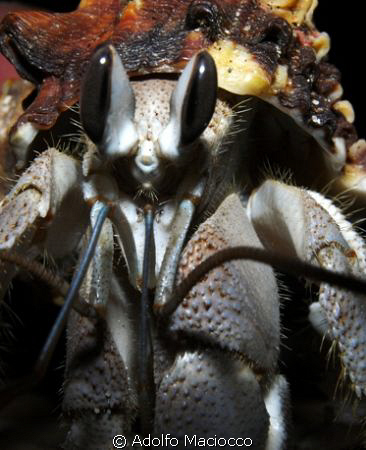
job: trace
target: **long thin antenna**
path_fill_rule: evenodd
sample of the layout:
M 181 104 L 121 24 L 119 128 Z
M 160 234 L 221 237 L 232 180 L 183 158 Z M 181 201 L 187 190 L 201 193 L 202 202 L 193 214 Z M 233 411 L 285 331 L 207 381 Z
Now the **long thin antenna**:
M 151 205 L 147 205 L 144 209 L 145 221 L 145 242 L 143 264 L 143 272 L 142 289 L 140 309 L 139 357 L 139 405 L 142 435 L 147 435 L 153 431 L 153 417 L 155 398 L 155 390 L 153 372 L 153 355 L 151 329 L 151 320 L 149 296 L 149 276 L 151 261 L 151 251 L 153 243 L 153 234 L 154 214 Z
M 199 264 L 175 289 L 175 291 L 172 295 L 164 304 L 155 306 L 154 310 L 160 317 L 168 317 L 173 313 L 183 300 L 193 286 L 199 282 L 202 277 L 210 271 L 224 263 L 233 260 L 245 259 L 259 262 L 269 265 L 286 273 L 297 276 L 305 277 L 314 281 L 327 283 L 366 295 L 366 280 L 359 279 L 345 274 L 333 272 L 313 265 L 305 262 L 297 258 L 289 257 L 264 249 L 260 248 L 245 246 L 237 246 L 218 251 Z

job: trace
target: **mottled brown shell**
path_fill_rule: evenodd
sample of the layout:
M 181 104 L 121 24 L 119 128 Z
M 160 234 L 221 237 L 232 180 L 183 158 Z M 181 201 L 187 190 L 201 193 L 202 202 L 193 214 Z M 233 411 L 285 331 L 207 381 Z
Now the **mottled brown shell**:
M 207 48 L 217 63 L 220 87 L 236 94 L 260 96 L 293 117 L 302 127 L 306 128 L 327 151 L 336 154 L 342 146 L 349 156 L 361 153 L 348 151 L 358 139 L 353 124 L 353 111 L 349 102 L 340 100 L 342 93 L 338 69 L 323 60 L 329 49 L 329 37 L 314 28 L 312 16 L 318 0 L 86 0 L 82 0 L 77 10 L 70 13 L 20 12 L 7 14 L 0 27 L 0 47 L 5 56 L 15 65 L 20 75 L 38 85 L 38 95 L 18 121 L 13 132 L 22 124 L 30 122 L 38 129 L 48 129 L 54 124 L 60 113 L 78 101 L 81 78 L 92 53 L 97 46 L 107 41 L 112 42 L 121 56 L 125 66 L 132 76 L 156 72 L 179 72 L 194 53 L 203 48 Z

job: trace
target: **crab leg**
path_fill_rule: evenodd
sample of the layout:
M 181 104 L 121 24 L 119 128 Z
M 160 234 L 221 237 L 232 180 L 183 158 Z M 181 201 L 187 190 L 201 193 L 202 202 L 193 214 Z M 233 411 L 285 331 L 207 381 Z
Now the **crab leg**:
M 113 247 L 114 243 L 113 236 L 113 228 L 112 223 L 109 218 L 106 218 L 103 224 L 90 268 L 86 275 L 80 291 L 81 297 L 94 306 L 100 309 L 104 309 L 109 298 L 110 288 L 110 281 L 112 277 L 113 267 Z M 98 201 L 93 205 L 90 216 L 91 226 L 95 227 L 100 213 L 107 205 L 102 202 Z
M 45 250 L 55 257 L 63 256 L 71 251 L 77 244 L 86 226 L 87 220 L 87 207 L 83 202 L 80 186 L 81 171 L 77 162 L 73 159 L 51 148 L 38 157 L 30 167 L 25 171 L 9 194 L 4 198 L 0 205 L 0 251 L 15 252 L 33 258 Z M 14 265 L 0 263 L 3 267 L 0 272 L 0 299 L 4 296 L 8 286 L 16 271 Z
M 248 206 L 248 212 L 255 229 L 263 244 L 268 248 L 289 256 L 294 256 L 333 271 L 365 278 L 366 270 L 366 254 L 364 241 L 354 231 L 335 205 L 318 193 L 286 185 L 278 181 L 268 180 L 251 196 Z M 366 394 L 366 334 L 365 330 L 366 312 L 365 296 L 331 286 L 321 282 L 319 294 L 319 309 L 326 319 L 328 335 L 338 343 L 342 362 L 345 370 L 352 382 L 356 395 Z
M 40 374 L 41 377 L 46 371 L 51 357 L 53 353 L 62 331 L 66 323 L 68 315 L 72 306 L 73 302 L 77 296 L 79 289 L 93 257 L 98 240 L 102 230 L 104 222 L 107 216 L 109 208 L 108 205 L 103 205 L 98 212 L 98 214 L 89 243 L 81 259 L 80 266 L 75 274 L 66 297 L 65 302 L 49 335 L 36 365 L 36 369 Z
M 137 294 L 128 283 L 127 274 L 122 275 L 123 281 L 113 273 L 114 233 L 112 222 L 108 217 L 103 225 L 93 257 L 80 291 L 81 300 L 94 307 L 98 313 L 93 317 L 82 316 L 76 311 L 70 314 L 67 330 L 67 349 L 63 409 L 66 420 L 70 421 L 70 428 L 64 448 L 70 449 L 90 447 L 94 449 L 109 448 L 113 436 L 121 432 L 128 433 L 137 411 L 137 390 L 134 382 L 137 372 L 137 357 L 135 347 L 138 338 L 134 325 L 138 323 L 135 319 L 138 315 L 131 312 L 138 301 L 130 302 L 131 291 Z M 107 206 L 98 200 L 91 209 L 91 227 L 95 228 L 100 212 Z
M 158 309 L 164 307 L 173 291 L 176 273 L 181 253 L 193 215 L 195 211 L 195 207 L 202 195 L 205 183 L 200 182 L 189 191 L 181 202 L 174 217 L 171 227 L 171 233 L 165 254 L 163 259 L 155 293 L 154 308 Z
M 167 320 L 167 327 L 162 330 L 175 340 L 173 353 L 169 348 L 164 351 L 174 360 L 157 380 L 155 427 L 156 434 L 170 432 L 173 436 L 192 435 L 226 437 L 251 437 L 257 448 L 281 449 L 286 437 L 284 426 L 284 406 L 287 394 L 287 382 L 275 374 L 279 344 L 279 323 L 277 290 L 272 269 L 263 265 L 246 261 L 230 261 L 215 269 L 194 285 L 183 301 Z M 182 253 L 178 269 L 177 284 L 202 261 L 219 250 L 247 244 L 261 248 L 261 244 L 256 236 L 237 195 L 233 194 L 227 197 L 212 216 L 200 226 L 188 242 Z M 180 344 L 186 340 L 191 344 L 187 349 Z
M 69 289 L 64 303 L 42 349 L 32 374 L 7 386 L 0 392 L 0 396 L 2 405 L 13 398 L 14 395 L 18 395 L 19 391 L 23 391 L 32 387 L 42 379 L 49 365 L 50 361 L 65 325 L 70 311 L 77 296 L 80 286 L 87 271 L 89 265 L 93 257 L 97 242 L 109 209 L 108 205 L 103 205 L 98 212 L 98 216 L 90 240 L 81 260 L 80 266 L 73 279 Z

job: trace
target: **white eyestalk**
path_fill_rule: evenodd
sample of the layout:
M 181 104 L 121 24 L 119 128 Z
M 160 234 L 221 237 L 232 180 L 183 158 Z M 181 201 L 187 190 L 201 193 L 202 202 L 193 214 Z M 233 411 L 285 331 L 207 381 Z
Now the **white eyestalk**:
M 118 53 L 112 45 L 106 44 L 96 51 L 92 58 L 84 79 L 81 94 L 81 118 L 84 129 L 88 136 L 97 146 L 100 152 L 109 159 L 115 159 L 129 154 L 134 148 L 138 140 L 137 132 L 133 122 L 135 111 L 135 97 L 130 82 Z
M 177 160 L 181 158 L 188 147 L 198 139 L 209 123 L 215 110 L 217 95 L 217 71 L 214 61 L 210 55 L 205 51 L 197 54 L 193 57 L 184 70 L 172 94 L 170 105 L 170 119 L 168 124 L 159 137 L 159 142 L 161 154 L 165 157 L 171 160 Z

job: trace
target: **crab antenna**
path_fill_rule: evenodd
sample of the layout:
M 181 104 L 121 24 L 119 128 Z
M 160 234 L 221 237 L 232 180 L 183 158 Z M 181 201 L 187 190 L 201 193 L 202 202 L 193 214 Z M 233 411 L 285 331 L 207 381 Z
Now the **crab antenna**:
M 153 354 L 151 330 L 151 322 L 148 285 L 149 287 L 149 277 L 153 244 L 153 233 L 154 215 L 152 205 L 146 205 L 144 209 L 145 221 L 145 241 L 143 263 L 143 272 L 142 289 L 140 309 L 139 357 L 139 365 L 138 396 L 142 435 L 147 435 L 152 432 L 153 426 L 153 417 L 155 393 L 153 371 Z
M 0 391 L 0 403 L 2 407 L 22 392 L 29 390 L 43 378 L 65 325 L 70 311 L 73 306 L 74 301 L 78 295 L 78 291 L 93 257 L 96 245 L 104 223 L 109 211 L 109 205 L 103 204 L 100 210 L 87 247 L 83 255 L 78 269 L 73 278 L 64 303 L 42 349 L 37 361 L 31 374 L 13 382 Z
M 366 293 L 366 281 L 361 279 L 339 273 L 336 273 L 313 265 L 292 257 L 288 257 L 265 249 L 255 247 L 243 246 L 239 246 L 220 250 L 206 259 L 193 269 L 189 274 L 175 289 L 174 294 L 161 305 L 155 306 L 154 310 L 161 318 L 168 318 L 177 308 L 193 287 L 210 271 L 224 263 L 229 261 L 243 259 L 255 261 L 269 265 L 286 273 L 300 277 L 305 277 L 317 282 L 325 282 L 346 289 L 364 294 Z
M 128 154 L 138 140 L 137 132 L 133 123 L 135 111 L 135 97 L 128 77 L 121 59 L 113 45 L 105 44 L 98 48 L 92 57 L 84 78 L 81 90 L 80 111 L 82 125 L 89 138 L 95 143 L 102 154 L 110 158 L 114 158 Z
M 159 137 L 159 143 L 161 152 L 166 158 L 173 159 L 178 159 L 190 145 L 197 140 L 202 133 L 207 127 L 213 115 L 216 103 L 218 86 L 216 65 L 213 59 L 208 52 L 202 51 L 194 56 L 183 71 L 171 96 L 170 109 L 170 119 L 168 124 Z

